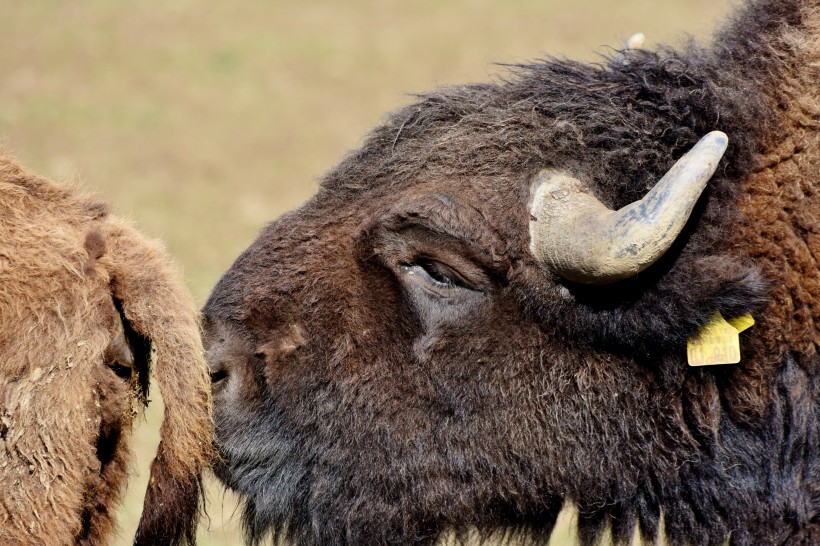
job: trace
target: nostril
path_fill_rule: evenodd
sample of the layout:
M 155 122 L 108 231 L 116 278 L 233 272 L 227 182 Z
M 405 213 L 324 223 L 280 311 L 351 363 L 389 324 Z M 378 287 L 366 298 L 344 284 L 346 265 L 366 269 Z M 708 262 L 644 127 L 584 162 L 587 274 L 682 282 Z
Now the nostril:
M 211 371 L 210 373 L 210 377 L 212 385 L 215 385 L 223 381 L 227 378 L 228 372 L 223 366 L 219 368 Z
M 224 322 L 214 318 L 206 316 L 203 334 L 203 345 L 205 349 L 205 356 L 210 368 L 209 373 L 213 392 L 217 392 L 233 382 L 234 373 L 239 378 L 249 358 L 251 346 L 246 337 L 233 333 L 233 328 Z

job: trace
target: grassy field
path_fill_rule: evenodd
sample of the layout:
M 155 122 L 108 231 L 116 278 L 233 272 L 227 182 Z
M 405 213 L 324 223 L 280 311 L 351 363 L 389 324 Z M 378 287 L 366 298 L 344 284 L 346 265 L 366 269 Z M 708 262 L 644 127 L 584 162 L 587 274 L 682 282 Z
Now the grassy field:
M 352 0 L 199 2 L 187 0 L 127 2 L 32 0 L 0 3 L 0 144 L 41 174 L 80 185 L 103 196 L 119 214 L 129 217 L 145 232 L 164 241 L 183 268 L 187 284 L 201 303 L 214 283 L 265 222 L 305 200 L 315 190 L 315 179 L 358 143 L 384 112 L 410 100 L 407 94 L 446 84 L 490 79 L 504 71 L 493 62 L 520 62 L 551 52 L 594 61 L 635 31 L 645 32 L 649 44 L 681 42 L 687 32 L 706 37 L 729 6 L 728 0 L 576 0 L 572 3 L 553 0 Z M 156 445 L 161 408 L 158 399 L 138 428 L 136 441 L 137 463 L 121 514 L 121 534 L 114 544 L 129 544 L 138 520 L 148 465 Z M 201 531 L 202 545 L 223 546 L 241 542 L 232 499 L 213 486 L 209 507 L 211 529 Z M 555 545 L 575 542 L 565 524 L 552 540 Z

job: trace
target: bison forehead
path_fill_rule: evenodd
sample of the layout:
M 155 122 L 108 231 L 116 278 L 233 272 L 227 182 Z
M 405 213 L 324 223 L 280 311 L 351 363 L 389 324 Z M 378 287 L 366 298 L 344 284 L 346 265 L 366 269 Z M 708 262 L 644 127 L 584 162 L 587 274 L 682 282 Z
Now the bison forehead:
M 293 306 L 317 296 L 322 290 L 345 292 L 339 288 L 360 284 L 362 275 L 356 262 L 370 252 L 371 236 L 384 231 L 398 231 L 421 223 L 436 233 L 446 234 L 471 246 L 476 254 L 484 254 L 494 267 L 503 269 L 526 253 L 527 192 L 519 176 L 514 179 L 498 178 L 454 178 L 435 181 L 419 181 L 415 184 L 374 193 L 365 199 L 353 197 L 346 193 L 325 188 L 299 210 L 286 215 L 269 225 L 226 273 L 211 294 L 206 309 L 225 319 L 251 324 L 261 315 L 287 316 Z

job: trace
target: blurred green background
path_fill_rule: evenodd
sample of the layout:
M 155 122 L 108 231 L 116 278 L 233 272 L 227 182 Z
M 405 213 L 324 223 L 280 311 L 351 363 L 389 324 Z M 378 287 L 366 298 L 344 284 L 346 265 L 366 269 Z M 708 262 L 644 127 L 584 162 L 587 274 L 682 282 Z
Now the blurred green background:
M 351 149 L 385 112 L 412 99 L 407 94 L 442 85 L 491 79 L 504 71 L 493 62 L 523 62 L 550 52 L 595 61 L 634 32 L 645 32 L 649 48 L 659 42 L 680 43 L 688 33 L 706 39 L 729 6 L 729 0 L 503 0 L 298 0 L 211 2 L 187 0 L 124 2 L 111 1 L 0 0 L 0 145 L 40 174 L 87 188 L 111 203 L 118 214 L 132 219 L 143 232 L 162 240 L 182 267 L 188 285 L 201 304 L 220 275 L 267 221 L 300 204 L 314 192 L 316 179 Z M 120 517 L 120 533 L 114 544 L 130 544 L 138 520 L 149 464 L 157 443 L 161 406 L 158 392 L 153 392 L 154 403 L 136 430 L 135 449 L 137 459 Z M 208 513 L 199 537 L 204 546 L 222 546 L 242 543 L 233 498 L 211 483 Z M 575 544 L 569 511 L 551 544 Z

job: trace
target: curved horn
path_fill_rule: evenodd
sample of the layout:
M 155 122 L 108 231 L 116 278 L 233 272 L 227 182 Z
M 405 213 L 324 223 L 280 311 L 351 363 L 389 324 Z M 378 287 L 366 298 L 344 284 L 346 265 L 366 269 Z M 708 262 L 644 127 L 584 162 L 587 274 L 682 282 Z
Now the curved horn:
M 685 225 L 699 197 L 715 170 L 728 144 L 728 136 L 715 130 L 705 136 L 669 170 L 644 198 L 615 211 L 608 209 L 576 179 L 554 170 L 542 170 L 536 178 L 534 194 L 530 206 L 530 249 L 546 268 L 568 280 L 585 284 L 603 285 L 631 277 L 650 266 L 668 250 Z

